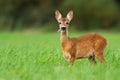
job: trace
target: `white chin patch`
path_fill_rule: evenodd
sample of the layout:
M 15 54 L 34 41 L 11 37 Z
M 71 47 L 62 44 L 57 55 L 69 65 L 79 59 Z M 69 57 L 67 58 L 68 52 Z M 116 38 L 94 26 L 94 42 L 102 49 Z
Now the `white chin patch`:
M 65 32 L 67 30 L 61 30 L 61 32 Z

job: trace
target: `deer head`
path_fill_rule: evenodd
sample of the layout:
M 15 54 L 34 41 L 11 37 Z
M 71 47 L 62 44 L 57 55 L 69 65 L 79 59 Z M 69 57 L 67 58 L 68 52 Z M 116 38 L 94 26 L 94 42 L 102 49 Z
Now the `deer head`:
M 68 13 L 66 17 L 67 18 L 63 18 L 61 13 L 57 10 L 55 12 L 55 17 L 59 24 L 59 27 L 61 31 L 66 31 L 67 27 L 68 29 L 69 24 L 73 17 L 73 11 L 72 10 L 68 12 Z

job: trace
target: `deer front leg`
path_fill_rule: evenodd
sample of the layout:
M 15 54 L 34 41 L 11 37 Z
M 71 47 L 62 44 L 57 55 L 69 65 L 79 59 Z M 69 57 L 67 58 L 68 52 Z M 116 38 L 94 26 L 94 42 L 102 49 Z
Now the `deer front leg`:
M 75 58 L 76 57 L 72 57 L 70 53 L 65 53 L 67 54 L 64 54 L 65 59 L 69 62 L 69 66 L 72 66 L 74 62 Z
M 75 60 L 75 57 L 71 57 L 69 62 L 69 66 L 72 66 Z

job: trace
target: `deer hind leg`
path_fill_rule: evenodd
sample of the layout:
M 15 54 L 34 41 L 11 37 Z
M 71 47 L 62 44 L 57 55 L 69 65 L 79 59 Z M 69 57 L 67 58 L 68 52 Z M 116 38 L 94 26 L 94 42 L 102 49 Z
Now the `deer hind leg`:
M 89 63 L 96 64 L 95 55 L 92 55 L 88 57 L 88 60 L 91 62 Z
M 104 63 L 106 63 L 105 58 L 104 60 L 103 52 L 96 52 L 95 57 L 100 61 Z
M 100 41 L 96 43 L 95 46 L 95 57 L 99 60 L 104 63 L 106 63 L 105 59 L 104 58 L 104 54 L 103 56 L 104 49 L 106 45 L 103 41 Z

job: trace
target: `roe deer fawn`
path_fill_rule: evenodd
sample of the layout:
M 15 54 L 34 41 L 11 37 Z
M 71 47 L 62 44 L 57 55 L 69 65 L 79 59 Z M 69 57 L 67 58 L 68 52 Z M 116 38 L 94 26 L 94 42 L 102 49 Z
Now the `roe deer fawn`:
M 106 39 L 101 36 L 100 35 L 96 33 L 92 33 L 76 38 L 71 38 L 67 36 L 67 31 L 69 24 L 73 17 L 73 11 L 69 11 L 66 17 L 67 18 L 62 18 L 62 15 L 61 14 L 57 9 L 55 13 L 55 18 L 56 18 L 59 24 L 60 32 L 61 30 L 60 40 L 62 48 L 62 51 L 63 55 L 69 63 L 71 66 L 75 60 L 78 59 L 84 58 L 88 58 L 88 59 L 91 63 L 95 64 L 96 62 L 95 58 L 96 58 L 101 61 L 101 62 L 106 63 L 103 55 L 104 49 L 106 47 L 107 43 Z

